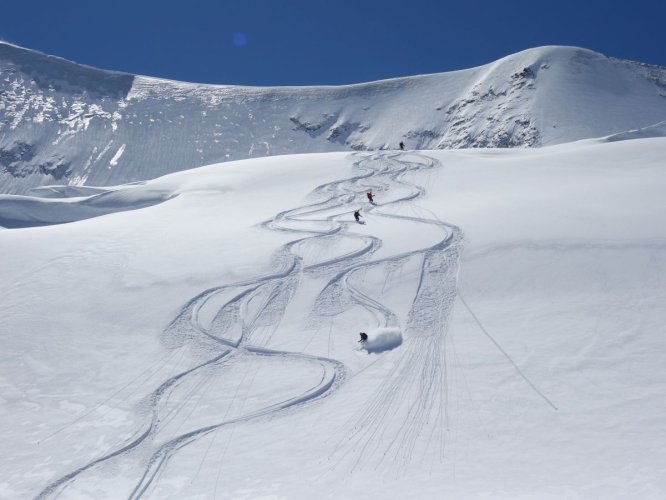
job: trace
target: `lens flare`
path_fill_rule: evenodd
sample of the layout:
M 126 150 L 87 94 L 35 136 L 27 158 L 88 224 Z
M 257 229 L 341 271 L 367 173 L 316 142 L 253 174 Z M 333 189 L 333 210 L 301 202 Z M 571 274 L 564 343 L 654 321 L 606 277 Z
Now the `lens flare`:
M 242 32 L 241 32 L 234 33 L 232 40 L 235 47 L 242 47 L 248 44 L 248 40 L 247 36 L 243 33 Z

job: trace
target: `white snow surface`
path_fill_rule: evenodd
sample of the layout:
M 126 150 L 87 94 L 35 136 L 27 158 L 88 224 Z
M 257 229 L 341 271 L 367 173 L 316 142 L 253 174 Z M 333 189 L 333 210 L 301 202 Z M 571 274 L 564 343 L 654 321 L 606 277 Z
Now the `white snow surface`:
M 666 116 L 666 68 L 610 58 L 582 48 L 552 46 L 540 47 L 513 54 L 484 66 L 458 71 L 335 87 L 281 87 L 265 88 L 185 83 L 95 69 L 0 42 L 0 194 L 27 194 L 31 188 L 54 184 L 108 186 L 151 179 L 177 171 L 218 162 L 293 153 L 393 149 L 403 140 L 408 149 L 435 149 L 485 147 L 537 147 L 614 134 L 662 122 Z
M 536 149 L 347 152 L 280 156 L 211 165 L 136 184 L 85 192 L 51 186 L 46 197 L 4 197 L 0 204 L 0 218 L 17 229 L 0 230 L 0 341 L 3 347 L 0 365 L 0 498 L 312 499 L 496 498 L 659 499 L 666 497 L 664 416 L 666 412 L 666 203 L 665 137 L 615 141 L 591 140 Z M 357 332 L 399 328 L 403 344 L 394 349 L 372 354 L 359 349 Z M 361 206 L 366 224 L 355 224 L 351 212 Z M 373 206 L 364 199 L 370 188 L 377 196 Z

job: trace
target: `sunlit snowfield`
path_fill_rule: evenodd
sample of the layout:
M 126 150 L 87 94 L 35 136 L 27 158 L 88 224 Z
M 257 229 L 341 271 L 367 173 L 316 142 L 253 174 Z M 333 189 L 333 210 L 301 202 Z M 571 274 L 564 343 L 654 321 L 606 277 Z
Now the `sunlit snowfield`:
M 0 230 L 0 316 L 2 320 L 0 497 L 15 498 L 663 498 L 666 494 L 665 465 L 666 317 L 666 170 L 666 139 L 625 134 L 612 140 L 592 140 L 535 150 L 395 151 L 284 156 L 213 165 L 127 186 L 81 192 L 51 187 L 48 198 L 0 196 L 0 218 L 9 229 Z M 362 330 L 376 340 L 390 331 L 398 341 L 364 349 L 357 341 Z M 351 213 L 360 207 L 363 225 L 355 222 Z M 369 189 L 377 195 L 374 207 L 364 196 Z

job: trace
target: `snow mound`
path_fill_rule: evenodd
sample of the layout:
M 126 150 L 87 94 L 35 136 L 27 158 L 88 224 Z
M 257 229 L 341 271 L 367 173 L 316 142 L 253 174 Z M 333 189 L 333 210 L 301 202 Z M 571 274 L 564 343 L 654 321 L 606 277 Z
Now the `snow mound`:
M 611 135 L 605 138 L 605 142 L 614 142 L 627 140 L 647 138 L 666 137 L 666 120 L 652 125 L 637 129 Z
M 67 197 L 71 193 L 67 191 L 66 187 L 55 187 L 50 193 L 54 196 L 62 195 L 62 198 L 37 197 L 13 195 L 0 195 L 0 227 L 10 229 L 45 226 L 79 221 L 113 213 L 146 208 L 164 202 L 176 195 L 166 190 L 137 184 L 117 187 L 102 191 L 98 188 L 91 188 L 89 192 L 96 193 L 89 196 Z M 50 192 L 45 190 L 42 195 Z
M 403 340 L 402 333 L 399 328 L 391 327 L 384 327 L 382 328 L 378 328 L 372 331 L 368 332 L 368 340 L 363 344 L 363 348 L 369 353 L 378 353 L 394 349 L 402 344 Z

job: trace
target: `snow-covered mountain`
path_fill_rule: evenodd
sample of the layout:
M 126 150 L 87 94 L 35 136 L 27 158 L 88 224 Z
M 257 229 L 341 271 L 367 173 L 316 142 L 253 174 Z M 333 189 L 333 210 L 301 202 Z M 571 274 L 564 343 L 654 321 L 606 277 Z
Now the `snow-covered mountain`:
M 607 57 L 585 49 L 569 47 L 543 47 L 520 52 L 484 66 L 461 71 L 411 77 L 348 86 L 259 88 L 183 83 L 95 69 L 0 42 L 0 193 L 26 193 L 32 187 L 54 184 L 85 185 L 111 185 L 154 178 L 172 172 L 223 161 L 282 154 L 350 150 L 395 149 L 401 139 L 411 149 L 542 146 L 622 132 L 662 122 L 666 116 L 666 69 Z
M 501 498 L 662 499 L 666 497 L 665 370 L 666 278 L 665 69 L 615 60 L 579 48 L 551 47 L 529 50 L 476 69 L 342 87 L 265 89 L 195 85 L 102 71 L 7 45 L 0 45 L 3 93 L 0 137 L 3 190 L 27 194 L 0 194 L 0 444 L 0 499 L 268 498 Z M 400 140 L 419 150 L 393 151 Z M 192 168 L 203 163 L 247 158 Z

